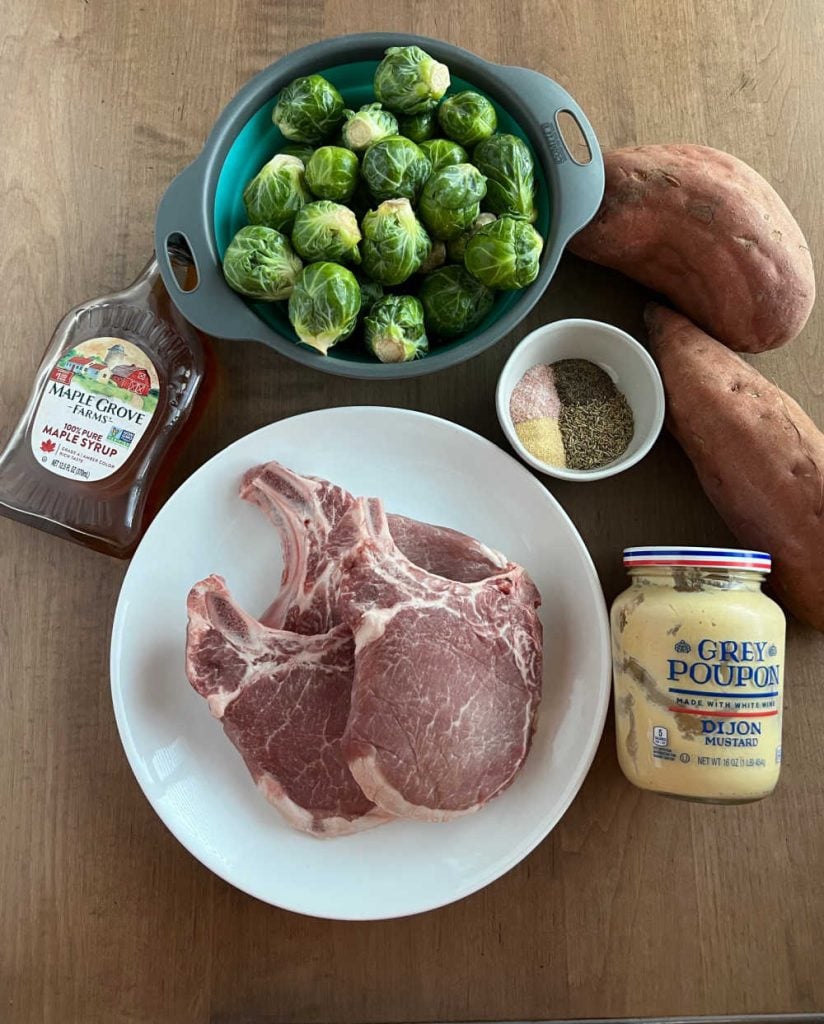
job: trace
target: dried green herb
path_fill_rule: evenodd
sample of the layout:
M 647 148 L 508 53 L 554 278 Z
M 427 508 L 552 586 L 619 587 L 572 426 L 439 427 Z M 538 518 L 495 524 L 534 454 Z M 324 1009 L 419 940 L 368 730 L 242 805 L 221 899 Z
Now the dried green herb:
M 625 451 L 632 439 L 634 426 L 632 410 L 624 396 L 616 388 L 609 374 L 596 364 L 586 359 L 565 359 L 552 364 L 555 385 L 560 402 L 559 426 L 568 468 L 584 470 L 598 468 L 616 459 Z
M 613 385 L 614 396 L 606 400 L 595 400 L 576 405 L 562 404 L 559 423 L 566 459 L 566 467 L 577 469 L 593 469 L 603 466 L 617 458 L 626 450 L 633 436 L 633 414 L 624 396 L 616 392 Z

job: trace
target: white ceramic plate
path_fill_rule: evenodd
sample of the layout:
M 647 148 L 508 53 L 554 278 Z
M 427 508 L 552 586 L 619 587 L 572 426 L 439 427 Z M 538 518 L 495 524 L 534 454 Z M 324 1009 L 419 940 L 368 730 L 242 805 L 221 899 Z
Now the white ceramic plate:
M 122 743 L 136 778 L 161 819 L 186 848 L 207 867 L 239 889 L 281 908 L 332 919 L 382 919 L 422 912 L 452 902 L 487 885 L 513 867 L 551 831 L 574 798 L 591 763 L 602 732 L 611 684 L 607 617 L 599 581 L 583 541 L 555 499 L 521 465 L 490 442 L 455 424 L 419 413 L 379 407 L 351 407 L 309 413 L 272 424 L 236 442 L 204 465 L 168 501 L 144 537 L 127 572 L 115 614 L 111 651 L 112 698 Z M 289 829 L 257 791 L 241 759 L 188 681 L 183 671 L 187 590 L 212 571 L 223 575 L 236 598 L 252 613 L 262 613 L 278 589 L 281 561 L 278 537 L 260 512 L 237 496 L 238 483 L 246 468 L 273 458 L 301 473 L 325 476 L 357 494 L 382 496 L 389 510 L 462 530 L 499 549 L 529 569 L 542 594 L 545 637 L 544 695 L 533 747 L 525 767 L 509 790 L 478 813 L 441 825 L 399 822 L 349 837 L 322 841 Z

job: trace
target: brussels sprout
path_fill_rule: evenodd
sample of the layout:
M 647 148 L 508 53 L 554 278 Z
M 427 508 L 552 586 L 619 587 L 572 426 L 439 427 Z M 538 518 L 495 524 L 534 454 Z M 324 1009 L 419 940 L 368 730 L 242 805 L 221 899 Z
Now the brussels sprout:
M 381 284 L 363 276 L 359 276 L 358 281 L 361 291 L 361 315 L 368 314 L 373 306 L 384 294 L 384 290 Z
M 436 125 L 436 118 L 434 109 L 416 114 L 401 116 L 398 122 L 399 126 L 398 133 L 417 143 L 429 140 L 433 137 Z
M 496 220 L 496 215 L 488 212 L 482 212 L 478 216 L 468 230 L 464 232 L 455 238 L 448 241 L 447 246 L 447 253 L 448 257 L 451 261 L 459 263 L 463 262 L 467 243 L 474 233 L 482 227 Z
M 300 143 L 294 143 L 283 146 L 280 151 L 280 155 L 289 155 L 297 158 L 301 160 L 305 168 L 315 150 L 311 145 Z
M 510 214 L 522 216 L 533 222 L 537 214 L 534 204 L 534 163 L 529 147 L 517 137 L 507 134 L 497 134 L 479 143 L 473 151 L 473 162 L 487 178 L 487 192 L 485 207 L 498 214 Z
M 431 164 L 419 147 L 410 140 L 400 136 L 393 136 L 372 145 L 363 157 L 362 175 L 373 195 L 379 200 L 398 198 L 416 199 L 431 170 Z
M 446 262 L 447 252 L 446 244 L 442 241 L 433 241 L 430 253 L 419 269 L 419 273 L 423 274 L 427 274 L 441 266 Z
M 522 288 L 534 281 L 539 271 L 540 257 L 544 243 L 542 238 L 529 222 L 522 218 L 504 215 L 476 232 L 467 243 L 464 260 L 466 269 L 489 288 L 504 289 Z
M 398 134 L 398 122 L 393 114 L 383 109 L 380 103 L 371 103 L 361 107 L 357 112 L 350 110 L 343 111 L 346 119 L 342 129 L 342 141 L 344 146 L 355 152 L 362 152 L 374 143 Z
M 293 156 L 278 154 L 269 161 L 247 185 L 242 195 L 249 222 L 281 230 L 290 230 L 297 212 L 311 197 L 305 185 L 304 166 L 301 160 Z
M 468 154 L 461 146 L 451 140 L 441 139 L 431 139 L 420 143 L 419 147 L 431 162 L 433 172 L 446 166 L 468 162 Z
M 446 91 L 450 83 L 449 70 L 446 65 L 439 63 L 417 46 L 392 47 L 386 50 L 385 56 L 377 68 L 374 77 L 374 91 L 377 99 L 387 108 L 400 114 L 415 114 L 434 108 Z
M 322 76 L 316 74 L 296 79 L 282 90 L 272 113 L 272 120 L 286 138 L 298 142 L 316 144 L 332 134 L 342 123 L 344 116 L 344 102 L 338 90 Z
M 349 261 L 360 264 L 358 244 L 362 238 L 355 214 L 345 206 L 329 201 L 321 200 L 307 204 L 297 213 L 292 232 L 292 244 L 299 254 L 308 261 Z
M 294 283 L 302 268 L 302 262 L 294 252 L 286 236 L 274 229 L 258 225 L 250 225 L 240 229 L 227 247 L 223 260 L 223 270 L 226 281 L 234 290 L 246 296 L 265 301 L 274 301 L 288 298 L 292 291 Z
M 480 212 L 480 203 L 486 193 L 485 177 L 472 165 L 465 163 L 445 167 L 431 175 L 423 188 L 419 208 L 421 218 L 430 235 L 438 239 L 447 240 L 456 237 L 471 227 Z
M 390 295 L 378 300 L 364 321 L 365 342 L 370 351 L 383 363 L 406 362 L 425 355 L 428 350 L 428 342 L 425 331 L 423 307 L 418 299 L 408 295 Z
M 357 156 L 348 149 L 334 146 L 322 146 L 314 152 L 305 169 L 305 182 L 314 195 L 321 199 L 347 202 L 353 195 L 358 179 L 359 164 Z
M 492 103 L 482 95 L 471 91 L 465 91 L 453 95 L 444 100 L 438 109 L 438 121 L 444 134 L 465 147 L 470 147 L 494 134 L 497 126 L 497 116 Z
M 383 285 L 398 285 L 418 271 L 430 253 L 431 243 L 407 199 L 393 199 L 382 202 L 377 209 L 367 213 L 362 222 L 363 242 L 362 246 L 363 264 L 366 274 Z
M 494 293 L 460 266 L 450 265 L 436 270 L 425 277 L 419 292 L 419 298 L 424 308 L 426 326 L 431 332 L 443 338 L 451 338 L 470 331 L 482 321 L 493 305 Z
M 300 340 L 325 355 L 330 347 L 351 334 L 356 324 L 361 300 L 360 288 L 356 279 L 350 270 L 338 264 L 329 262 L 319 262 L 308 265 L 297 278 L 289 300 L 288 312 L 290 321 Z

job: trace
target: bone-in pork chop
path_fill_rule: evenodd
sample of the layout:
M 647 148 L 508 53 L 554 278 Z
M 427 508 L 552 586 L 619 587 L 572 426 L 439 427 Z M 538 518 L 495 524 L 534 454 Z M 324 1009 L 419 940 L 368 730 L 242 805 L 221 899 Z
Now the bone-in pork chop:
M 274 461 L 250 469 L 244 476 L 240 491 L 242 497 L 258 506 L 276 526 L 281 538 L 283 565 L 280 591 L 260 620 L 268 625 L 304 633 L 323 632 L 337 623 L 335 604 L 341 569 L 341 560 L 329 557 L 328 538 L 343 516 L 354 504 L 355 498 L 343 488 L 319 478 L 301 476 Z M 430 572 L 460 581 L 473 582 L 499 572 L 509 566 L 505 556 L 474 539 L 457 531 L 390 514 L 388 518 L 392 535 L 399 549 L 413 562 Z
M 516 566 L 475 583 L 454 582 L 416 567 L 397 547 L 379 499 L 360 499 L 344 516 L 333 535 L 340 547 L 336 556 L 347 563 L 340 587 L 339 615 L 352 629 L 355 640 L 355 668 L 350 713 L 341 747 L 355 778 L 369 798 L 394 816 L 441 822 L 477 810 L 511 783 L 528 754 L 541 692 L 542 668 L 542 628 L 536 612 L 541 597 L 525 570 Z
M 232 599 L 221 577 L 210 576 L 193 587 L 188 599 L 187 674 L 243 758 L 260 791 L 294 828 L 319 836 L 341 836 L 373 827 L 389 819 L 364 794 L 353 778 L 340 751 L 340 741 L 348 718 L 353 670 L 353 637 L 347 626 L 340 626 L 321 636 L 305 636 L 267 628 L 243 612 Z

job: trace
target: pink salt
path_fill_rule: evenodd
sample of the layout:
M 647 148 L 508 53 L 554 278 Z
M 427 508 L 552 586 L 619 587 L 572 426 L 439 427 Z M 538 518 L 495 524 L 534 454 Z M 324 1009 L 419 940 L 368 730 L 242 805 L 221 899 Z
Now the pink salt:
M 522 377 L 513 390 L 510 400 L 510 414 L 514 424 L 540 418 L 558 419 L 561 403 L 556 389 L 554 371 L 552 365 L 540 364 L 529 369 Z

